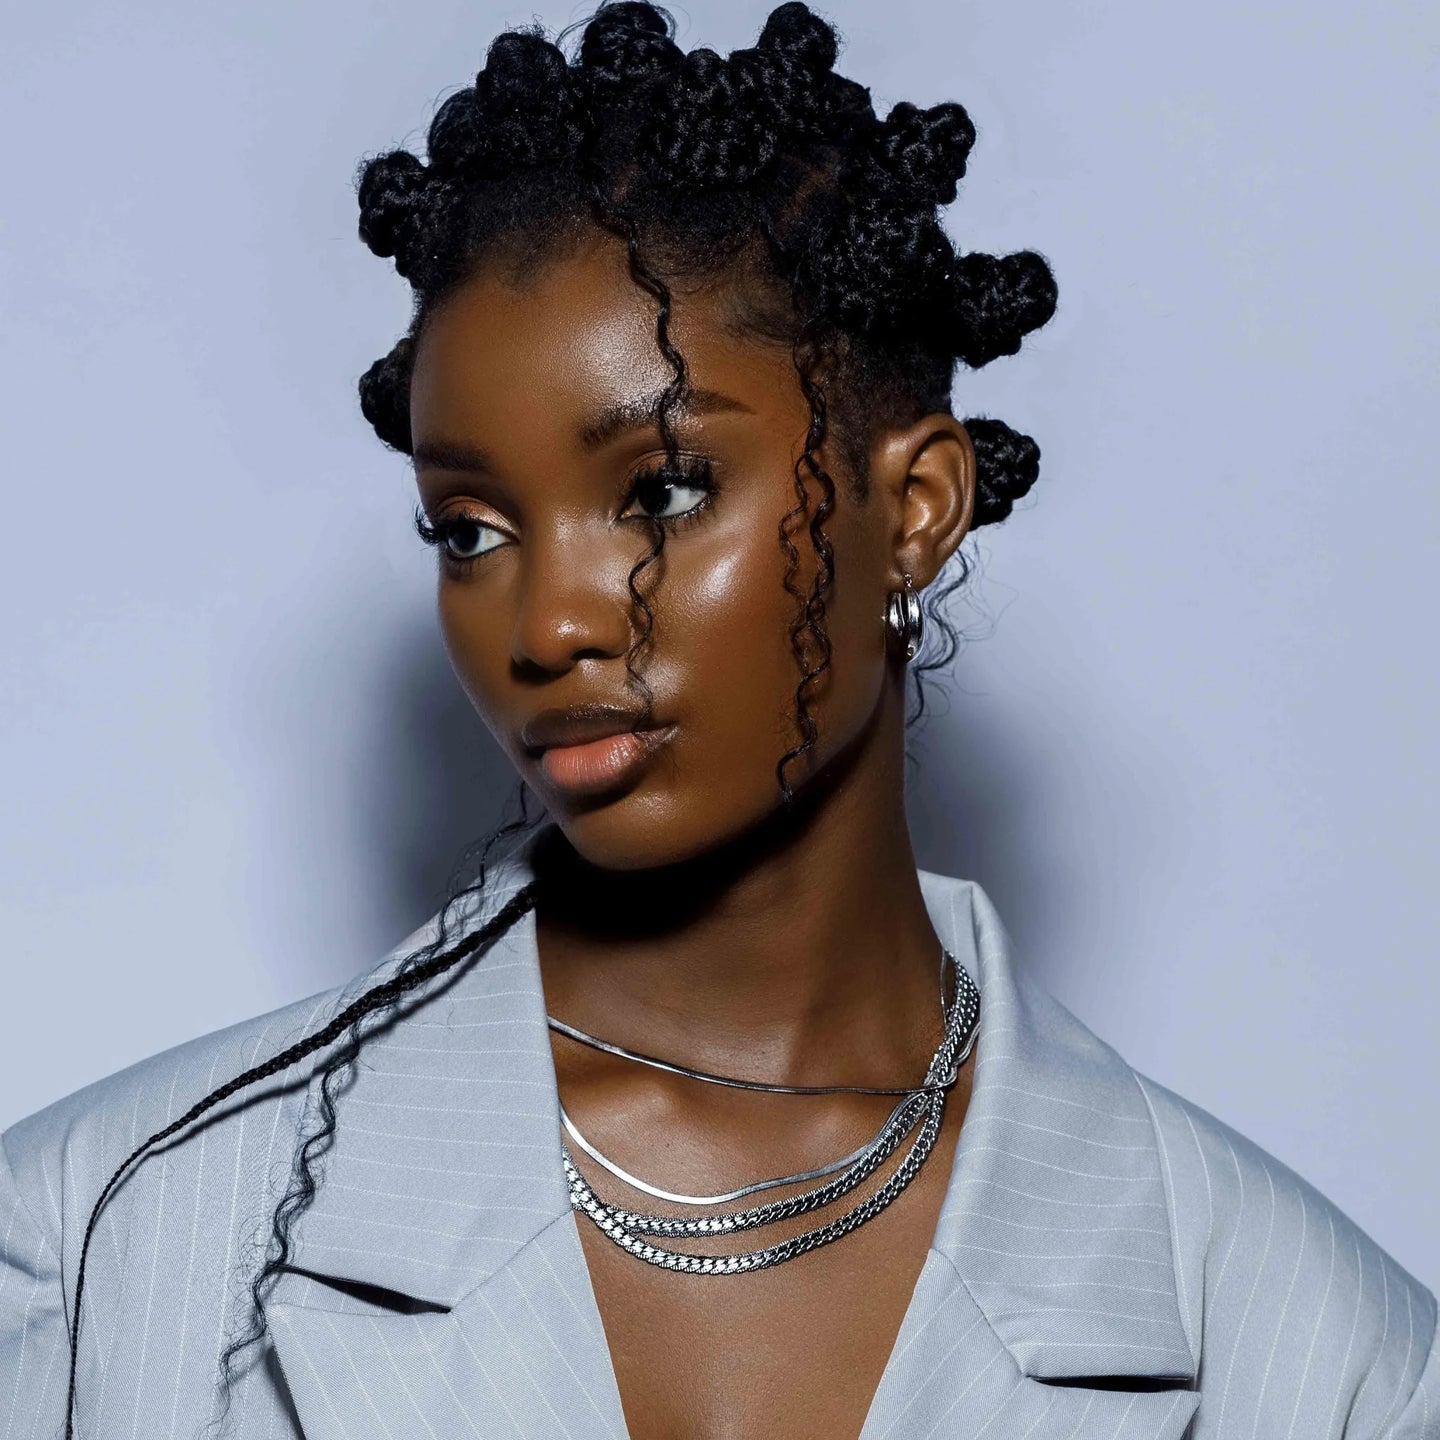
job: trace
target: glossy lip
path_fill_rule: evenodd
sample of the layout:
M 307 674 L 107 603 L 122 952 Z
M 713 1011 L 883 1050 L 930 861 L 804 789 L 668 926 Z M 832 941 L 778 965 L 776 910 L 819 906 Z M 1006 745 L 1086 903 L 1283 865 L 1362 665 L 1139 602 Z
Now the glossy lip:
M 673 735 L 678 727 L 673 724 L 652 729 L 620 731 L 578 744 L 548 746 L 540 756 L 540 767 L 551 788 L 569 797 L 576 798 L 603 794 L 633 780 L 654 755 Z
M 541 711 L 523 725 L 518 739 L 527 754 L 539 761 L 539 768 L 552 789 L 574 799 L 604 793 L 632 780 L 653 753 L 675 733 L 674 724 L 649 725 L 642 729 L 648 716 L 632 705 L 593 701 Z

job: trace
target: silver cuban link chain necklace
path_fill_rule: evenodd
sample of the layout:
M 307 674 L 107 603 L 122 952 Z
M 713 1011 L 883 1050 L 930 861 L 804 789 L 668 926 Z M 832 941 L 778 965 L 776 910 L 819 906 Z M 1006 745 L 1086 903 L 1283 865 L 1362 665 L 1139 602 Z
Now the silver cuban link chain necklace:
M 882 1212 L 908 1187 L 920 1170 L 940 1134 L 947 1096 L 977 1038 L 980 996 L 972 980 L 948 950 L 943 950 L 941 972 L 942 1038 L 921 1083 L 913 1087 L 787 1086 L 718 1075 L 629 1050 L 547 1016 L 550 1029 L 605 1053 L 704 1082 L 748 1090 L 791 1095 L 869 1094 L 901 1097 L 876 1134 L 859 1149 L 820 1167 L 757 1181 L 718 1195 L 696 1196 L 663 1190 L 624 1170 L 585 1138 L 561 1107 L 564 1133 L 602 1168 L 639 1191 L 682 1206 L 705 1207 L 728 1204 L 769 1189 L 821 1180 L 825 1183 L 787 1197 L 739 1210 L 725 1210 L 693 1218 L 636 1212 L 603 1200 L 580 1172 L 565 1141 L 561 1141 L 562 1161 L 572 1208 L 586 1215 L 611 1241 L 635 1257 L 666 1269 L 705 1275 L 733 1275 L 771 1267 L 844 1237 Z M 680 1240 L 742 1233 L 812 1213 L 852 1193 L 881 1167 L 913 1132 L 915 1137 L 893 1173 L 867 1197 L 825 1223 L 763 1248 L 735 1254 L 704 1255 L 655 1244 L 649 1237 Z M 946 993 L 949 976 L 953 976 L 953 995 Z

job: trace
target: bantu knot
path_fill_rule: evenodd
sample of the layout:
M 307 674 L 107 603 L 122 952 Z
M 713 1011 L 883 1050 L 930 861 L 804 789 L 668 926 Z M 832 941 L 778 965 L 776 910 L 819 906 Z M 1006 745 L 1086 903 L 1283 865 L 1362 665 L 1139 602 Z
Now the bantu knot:
M 396 150 L 371 159 L 364 167 L 358 187 L 360 237 L 377 256 L 396 258 L 396 266 L 402 275 L 408 272 L 407 259 L 425 225 L 430 177 L 427 168 L 416 156 L 405 150 Z
M 662 97 L 643 140 L 650 167 L 662 182 L 674 188 L 721 189 L 750 183 L 774 157 L 778 138 L 777 102 L 769 87 L 770 77 L 751 51 L 750 64 L 734 56 L 728 61 L 712 49 L 700 47 L 685 56 L 675 82 Z
M 876 131 L 872 141 L 872 159 L 894 184 L 922 203 L 947 205 L 956 198 L 958 181 L 965 174 L 968 157 L 976 138 L 976 130 L 962 104 L 947 102 L 923 110 L 907 101 L 896 104 Z
M 898 207 L 881 200 L 868 200 L 839 213 L 834 227 L 820 239 L 801 264 L 800 281 L 816 310 L 845 329 L 879 338 L 919 328 L 932 330 L 943 315 L 943 299 L 954 248 L 931 210 Z
M 448 97 L 437 110 L 426 137 L 431 168 L 446 177 L 470 182 L 497 177 L 522 166 L 564 159 L 574 152 L 582 138 L 578 99 L 566 59 L 558 47 L 533 30 L 503 32 L 490 46 L 485 64 L 473 86 L 460 89 Z
M 981 417 L 968 417 L 963 422 L 975 450 L 977 470 L 977 491 L 973 525 L 1002 522 L 1011 512 L 1014 502 L 1025 495 L 1035 483 L 1039 473 L 1040 447 L 1031 437 L 1016 431 L 1002 421 Z
M 358 386 L 362 414 L 385 444 L 403 453 L 411 454 L 412 446 L 409 412 L 409 393 L 415 346 L 414 338 L 408 334 L 399 340 L 389 353 L 373 363 L 360 378 Z
M 574 153 L 584 137 L 576 97 L 564 53 L 539 32 L 520 30 L 501 33 L 490 46 L 485 66 L 475 81 L 475 103 L 480 113 L 480 165 L 492 173 L 502 173 L 509 168 L 562 159 Z
M 1057 302 L 1056 280 L 1045 259 L 1036 252 L 1027 250 L 1001 256 L 972 252 L 959 257 L 955 264 L 952 299 L 958 335 L 956 347 L 959 360 L 975 369 L 998 357 L 1017 353 L 1024 335 L 1046 323 L 1053 316 Z
M 763 51 L 771 51 L 813 71 L 822 72 L 832 69 L 838 54 L 837 36 L 833 27 L 798 0 L 789 0 L 771 12 L 759 36 L 756 48 Z
M 593 93 L 604 96 L 642 78 L 677 69 L 683 55 L 673 39 L 673 23 L 667 13 L 654 6 L 628 0 L 604 4 L 584 29 L 578 56 L 579 66 L 588 74 Z

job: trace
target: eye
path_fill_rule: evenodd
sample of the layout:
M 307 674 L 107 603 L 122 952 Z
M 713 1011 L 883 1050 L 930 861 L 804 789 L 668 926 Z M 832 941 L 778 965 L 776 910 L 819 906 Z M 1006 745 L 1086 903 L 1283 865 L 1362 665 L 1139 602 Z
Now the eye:
M 712 503 L 715 490 L 710 461 L 697 457 L 684 457 L 676 462 L 662 462 L 639 472 L 632 483 L 628 498 L 631 505 L 638 505 L 648 517 L 667 526 L 697 518 Z
M 505 538 L 499 531 L 468 516 L 461 514 L 446 519 L 441 528 L 441 539 L 451 557 L 460 560 L 472 559 L 498 546 Z
M 423 509 L 417 507 L 415 514 L 415 528 L 422 541 L 439 549 L 443 560 L 455 566 L 462 567 L 506 542 L 510 538 L 499 530 L 461 511 L 441 516 L 432 522 L 425 515 Z

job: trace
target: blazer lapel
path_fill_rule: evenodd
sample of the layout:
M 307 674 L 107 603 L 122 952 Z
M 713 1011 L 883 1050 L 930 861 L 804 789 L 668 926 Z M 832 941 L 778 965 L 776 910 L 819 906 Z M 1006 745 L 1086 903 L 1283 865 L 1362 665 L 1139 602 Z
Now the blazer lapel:
M 462 1435 L 625 1439 L 626 1427 L 609 1353 L 556 1154 L 559 1120 L 532 911 L 477 957 L 428 987 L 368 1040 L 339 1104 L 340 1120 L 315 1201 L 295 1225 L 292 1270 L 281 1278 L 267 1307 L 276 1352 L 308 1440 L 391 1440 Z M 983 998 L 974 1087 L 936 1237 L 863 1430 L 862 1440 L 1108 1437 L 1115 1440 L 1178 1440 L 1194 1416 L 1195 1345 L 1181 1316 L 1162 1168 L 1147 1108 L 1128 1066 L 1051 998 L 1013 971 L 1002 923 L 979 885 L 921 870 L 920 882 L 935 930 L 977 982 Z M 496 867 L 467 929 L 481 923 L 531 878 L 536 832 Z M 433 936 L 433 920 L 356 986 L 374 984 L 413 946 Z
M 575 1226 L 569 1215 L 560 1217 L 449 1310 L 409 1314 L 323 1309 L 314 1304 L 273 1303 L 269 1309 L 273 1339 L 308 1440 L 398 1440 L 403 1437 L 513 1436 L 624 1440 L 625 1425 L 600 1319 L 593 1300 Z
M 1046 1440 L 1180 1440 L 1195 1411 L 1199 1396 L 1186 1389 L 1125 1389 L 1083 1382 L 1052 1384 L 1025 1373 L 948 1258 L 932 1248 L 859 1440 Z
M 1197 1407 L 1195 1347 L 1182 1319 L 1161 1160 L 1145 1100 L 1128 1066 L 1059 1004 L 1012 969 L 1008 936 L 987 895 L 974 883 L 921 870 L 922 888 L 934 927 L 980 988 L 982 1010 L 973 1089 L 933 1247 L 863 1432 L 863 1440 L 892 1436 L 995 1437 L 1025 1435 L 1031 1440 L 1090 1435 L 1170 1440 L 1183 1434 Z
M 339 1122 L 315 1200 L 294 1226 L 292 1263 L 267 1305 L 275 1348 L 308 1440 L 376 1440 L 429 1435 L 624 1437 L 625 1424 L 610 1359 L 558 1159 L 559 1118 L 532 911 L 453 975 L 440 977 L 365 1042 L 355 1074 L 338 1099 Z M 476 928 L 528 882 L 538 830 L 495 867 L 463 930 Z M 435 934 L 433 920 L 358 984 L 365 989 L 388 973 L 399 957 Z

